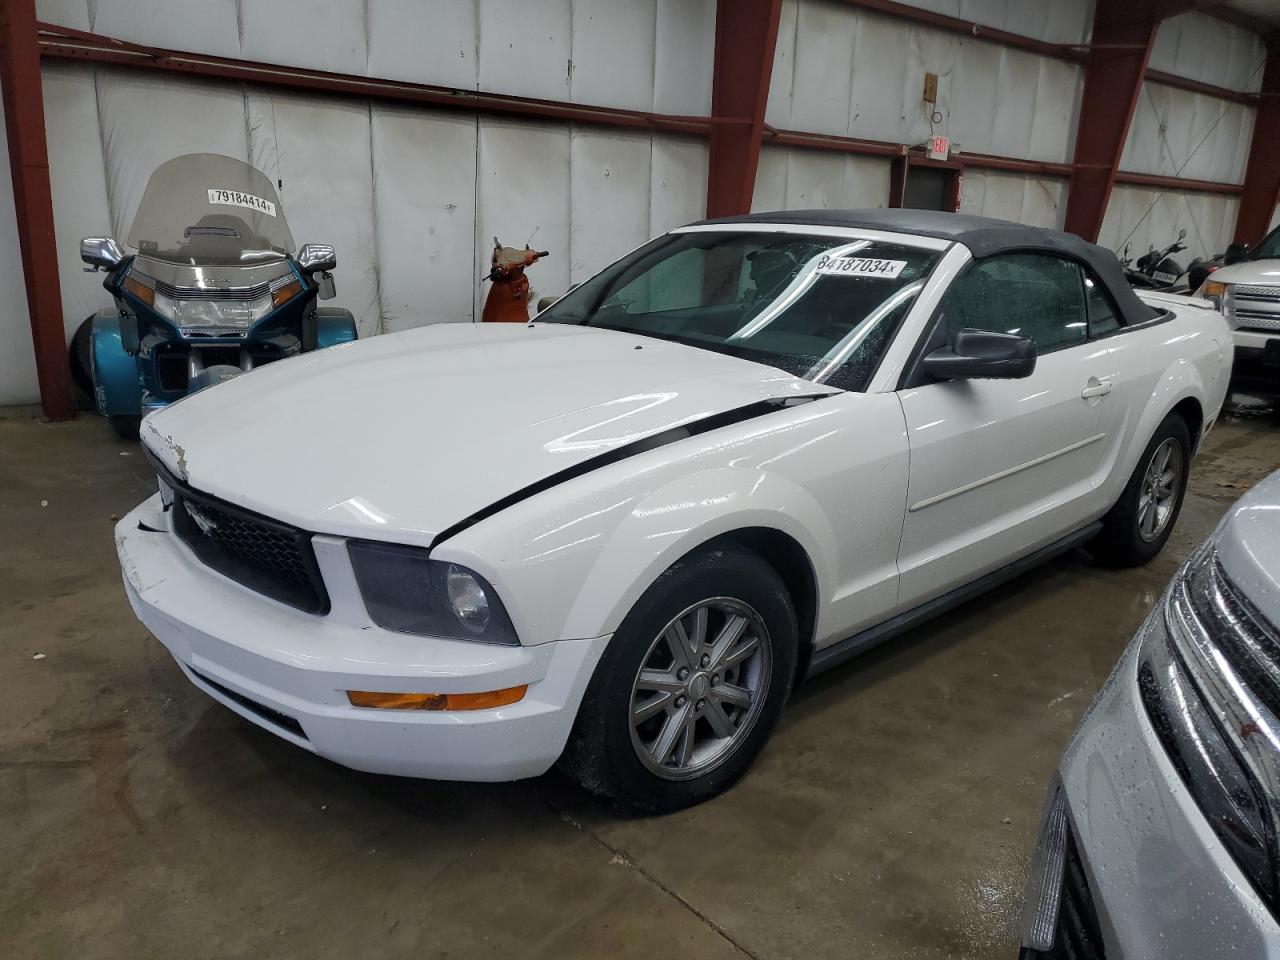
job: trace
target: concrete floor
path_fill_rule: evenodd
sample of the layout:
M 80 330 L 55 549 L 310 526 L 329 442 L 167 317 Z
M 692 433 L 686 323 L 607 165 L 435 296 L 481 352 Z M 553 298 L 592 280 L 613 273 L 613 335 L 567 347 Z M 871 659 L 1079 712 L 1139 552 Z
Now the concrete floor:
M 112 521 L 155 488 L 137 448 L 117 442 L 99 418 L 52 426 L 12 411 L 0 418 L 0 955 L 6 958 L 472 956 L 778 958 L 1013 957 L 1022 887 L 1046 783 L 1071 730 L 1177 564 L 1238 495 L 1280 463 L 1280 417 L 1264 413 L 1222 422 L 1195 463 L 1187 503 L 1168 549 L 1148 568 L 1123 572 L 1096 569 L 1078 552 L 802 688 L 754 771 L 724 798 L 680 814 L 652 820 L 618 820 L 559 775 L 497 786 L 417 782 L 354 773 L 308 755 L 233 715 L 190 686 L 164 651 L 133 618 L 122 592 L 112 542 Z

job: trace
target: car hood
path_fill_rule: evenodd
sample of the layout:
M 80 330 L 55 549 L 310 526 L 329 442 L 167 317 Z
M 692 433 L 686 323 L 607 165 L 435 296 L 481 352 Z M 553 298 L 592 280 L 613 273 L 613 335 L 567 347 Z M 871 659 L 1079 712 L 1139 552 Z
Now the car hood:
M 1253 604 L 1273 625 L 1280 626 L 1280 471 L 1277 471 L 1251 489 L 1230 511 L 1220 526 L 1215 543 L 1219 561 L 1227 574 Z
M 1254 261 L 1246 261 L 1222 267 L 1210 274 L 1211 279 L 1224 283 L 1241 284 L 1280 285 L 1280 259 L 1265 259 Z
M 554 324 L 440 324 L 317 351 L 267 366 L 181 400 L 145 418 L 141 438 L 153 455 L 193 488 L 311 531 L 426 544 L 441 532 L 518 490 L 646 437 L 765 400 L 835 392 L 767 366 L 690 346 L 605 330 Z

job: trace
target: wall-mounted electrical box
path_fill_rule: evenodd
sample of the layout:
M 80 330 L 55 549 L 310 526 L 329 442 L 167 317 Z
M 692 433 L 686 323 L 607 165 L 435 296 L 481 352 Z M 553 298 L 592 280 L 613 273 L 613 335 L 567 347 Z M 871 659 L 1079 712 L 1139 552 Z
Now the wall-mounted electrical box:
M 935 73 L 926 73 L 924 79 L 923 95 L 922 99 L 931 104 L 936 104 L 938 91 L 938 75 Z

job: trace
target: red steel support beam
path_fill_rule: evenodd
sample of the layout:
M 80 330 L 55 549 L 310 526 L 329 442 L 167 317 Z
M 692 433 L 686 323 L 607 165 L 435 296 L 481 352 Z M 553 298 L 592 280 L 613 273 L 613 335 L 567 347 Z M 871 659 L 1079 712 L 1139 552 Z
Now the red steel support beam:
M 751 204 L 765 123 L 764 118 L 780 18 L 782 0 L 718 0 L 717 9 L 712 97 L 712 127 L 710 136 L 707 217 L 728 216 L 748 212 Z
M 76 415 L 72 397 L 58 271 L 34 0 L 0 0 L 0 73 L 16 213 L 41 402 L 45 415 L 52 420 L 68 420 Z
M 1075 154 L 1068 195 L 1064 229 L 1094 243 L 1098 238 L 1143 82 L 1160 17 L 1156 0 L 1142 0 L 1124 5 L 1100 0 L 1095 7 L 1093 29 L 1078 120 Z
M 1244 184 L 1239 205 L 1234 240 L 1240 243 L 1256 244 L 1265 234 L 1280 198 L 1280 36 L 1273 36 L 1268 44 L 1262 84 L 1262 94 L 1255 118 Z

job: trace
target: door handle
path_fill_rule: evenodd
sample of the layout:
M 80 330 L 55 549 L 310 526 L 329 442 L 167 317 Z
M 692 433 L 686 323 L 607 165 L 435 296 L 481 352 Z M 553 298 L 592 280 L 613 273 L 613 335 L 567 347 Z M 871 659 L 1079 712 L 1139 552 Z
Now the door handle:
M 1096 377 L 1090 377 L 1085 387 L 1081 392 L 1081 397 L 1087 399 L 1102 397 L 1110 393 L 1112 389 L 1112 383 L 1108 380 L 1101 380 Z

